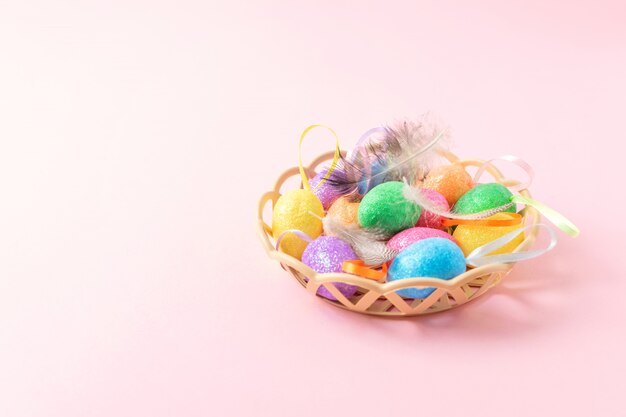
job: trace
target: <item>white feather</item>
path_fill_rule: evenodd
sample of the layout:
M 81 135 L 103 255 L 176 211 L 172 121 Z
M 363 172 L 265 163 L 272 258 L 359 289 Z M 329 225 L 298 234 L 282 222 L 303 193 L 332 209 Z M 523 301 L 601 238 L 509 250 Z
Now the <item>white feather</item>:
M 403 190 L 403 194 L 406 199 L 413 202 L 418 205 L 424 210 L 428 211 L 436 215 L 447 218 L 466 220 L 474 220 L 486 218 L 503 211 L 515 205 L 515 203 L 511 202 L 501 206 L 475 213 L 467 214 L 461 214 L 448 210 L 442 210 L 441 207 L 433 202 L 423 193 L 421 188 L 410 186 L 405 180 L 405 186 Z
M 364 261 L 366 265 L 374 266 L 375 265 L 380 265 L 394 258 L 398 252 L 388 248 L 386 242 L 387 236 L 379 232 L 366 230 L 355 224 L 346 224 L 334 218 L 334 216 L 325 216 L 323 220 L 323 225 L 325 234 L 337 237 L 349 243 L 359 258 Z

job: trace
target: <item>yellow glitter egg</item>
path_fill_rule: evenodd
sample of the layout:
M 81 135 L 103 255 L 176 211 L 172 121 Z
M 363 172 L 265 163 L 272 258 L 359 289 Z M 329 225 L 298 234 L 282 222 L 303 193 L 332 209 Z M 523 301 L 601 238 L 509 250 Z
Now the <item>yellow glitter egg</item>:
M 347 197 L 339 197 L 331 206 L 328 211 L 327 215 L 338 219 L 345 224 L 352 224 L 357 222 L 358 216 L 358 212 L 359 202 L 354 202 L 351 198 Z
M 444 196 L 451 208 L 456 203 L 459 198 L 473 187 L 473 181 L 471 177 L 466 171 L 462 165 L 458 164 L 452 164 L 435 167 L 429 172 L 423 183 L 424 188 L 433 190 L 438 192 Z
M 275 241 L 284 231 L 294 229 L 299 230 L 305 233 L 313 240 L 322 234 L 322 222 L 317 216 L 324 217 L 324 210 L 321 202 L 318 198 L 312 191 L 303 189 L 289 191 L 282 195 L 277 201 L 272 214 L 272 234 Z M 286 234 L 283 238 L 280 245 L 280 250 L 300 260 L 308 242 L 292 234 Z
M 515 230 L 522 228 L 523 224 L 519 224 L 512 226 L 489 226 L 469 225 L 463 224 L 457 226 L 452 235 L 466 256 L 475 249 L 507 234 Z M 513 251 L 524 239 L 524 234 L 520 233 L 515 239 L 487 255 L 491 255 L 509 253 Z M 487 218 L 494 220 L 508 220 L 514 217 L 515 213 L 501 212 Z

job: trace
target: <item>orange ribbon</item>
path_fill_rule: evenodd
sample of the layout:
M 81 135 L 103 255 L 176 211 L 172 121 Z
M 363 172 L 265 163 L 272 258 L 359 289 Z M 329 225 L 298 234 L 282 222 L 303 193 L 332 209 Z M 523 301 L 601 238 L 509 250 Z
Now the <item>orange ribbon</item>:
M 510 226 L 514 226 L 522 223 L 522 216 L 518 213 L 505 213 L 511 217 L 510 219 L 480 219 L 474 220 L 452 219 L 444 219 L 442 223 L 445 227 L 460 225 L 487 226 L 499 227 Z
M 383 264 L 381 270 L 375 269 L 371 267 L 366 266 L 364 261 L 360 260 L 349 260 L 343 262 L 342 267 L 344 272 L 360 276 L 366 278 L 378 281 L 385 279 L 387 275 L 388 268 L 387 263 Z

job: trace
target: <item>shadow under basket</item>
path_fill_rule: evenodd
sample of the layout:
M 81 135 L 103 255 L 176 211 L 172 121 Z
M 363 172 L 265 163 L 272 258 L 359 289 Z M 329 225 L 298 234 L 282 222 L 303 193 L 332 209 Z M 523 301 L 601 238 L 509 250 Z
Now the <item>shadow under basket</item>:
M 280 195 L 281 188 L 288 179 L 301 175 L 297 166 L 283 173 L 278 179 L 273 190 L 264 194 L 259 202 L 258 215 L 258 233 L 269 257 L 279 262 L 308 292 L 329 304 L 355 312 L 374 315 L 392 317 L 414 316 L 444 311 L 457 307 L 477 298 L 499 283 L 512 269 L 515 264 L 491 264 L 469 269 L 464 273 L 449 280 L 425 277 L 419 277 L 388 282 L 381 282 L 351 274 L 341 273 L 317 273 L 296 258 L 276 250 L 270 227 L 264 219 L 264 212 L 268 202 L 272 202 L 272 211 Z M 435 287 L 434 292 L 424 299 L 404 298 L 396 293 L 399 289 Z M 459 163 L 466 167 L 481 167 L 485 161 L 479 160 L 459 160 L 453 153 L 443 152 L 442 155 L 452 163 Z M 537 210 L 527 206 L 522 212 L 524 226 L 538 224 L 540 216 Z M 309 178 L 313 177 L 318 166 L 332 159 L 333 151 L 316 158 L 305 170 Z M 537 235 L 537 228 L 532 228 L 525 235 L 525 239 L 513 252 L 526 251 L 533 245 Z M 486 169 L 496 181 L 506 186 L 517 185 L 518 181 L 505 179 L 499 170 L 492 165 L 488 165 Z M 332 284 L 337 282 L 357 286 L 358 290 L 354 296 L 347 298 Z M 320 286 L 324 286 L 337 300 L 332 300 L 316 295 Z M 520 194 L 530 198 L 529 190 L 522 190 Z

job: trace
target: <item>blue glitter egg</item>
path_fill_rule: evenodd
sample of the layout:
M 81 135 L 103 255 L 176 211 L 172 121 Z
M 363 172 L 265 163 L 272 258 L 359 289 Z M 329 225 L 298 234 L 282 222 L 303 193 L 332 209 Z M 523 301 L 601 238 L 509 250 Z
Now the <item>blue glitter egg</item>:
M 449 280 L 465 272 L 467 267 L 464 255 L 460 248 L 449 239 L 435 237 L 422 240 L 410 245 L 398 254 L 389 268 L 387 280 L 391 282 L 397 280 L 416 277 L 429 277 Z M 410 288 L 397 291 L 398 295 L 408 298 L 425 298 L 434 292 L 435 288 Z
M 380 184 L 385 180 L 384 176 L 378 176 L 386 167 L 386 165 L 375 159 L 370 166 L 371 174 L 362 176 L 358 184 L 358 190 L 359 194 L 364 195 L 373 188 Z

